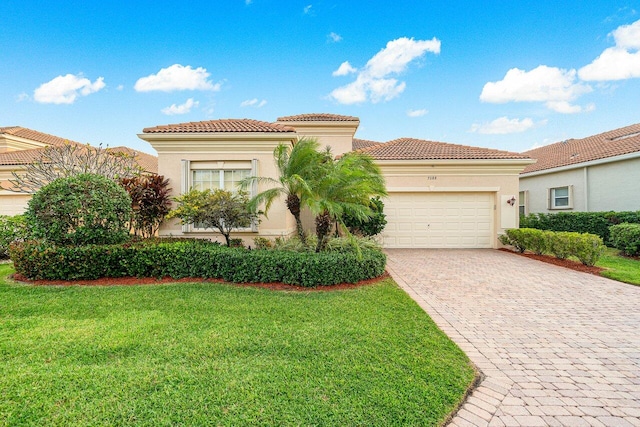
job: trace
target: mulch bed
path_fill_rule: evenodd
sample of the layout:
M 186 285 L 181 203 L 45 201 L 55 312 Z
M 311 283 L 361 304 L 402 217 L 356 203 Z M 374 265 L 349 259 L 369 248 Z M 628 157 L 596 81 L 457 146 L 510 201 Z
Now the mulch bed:
M 122 286 L 145 285 L 153 285 L 171 283 L 228 283 L 221 279 L 186 278 L 176 279 L 168 277 L 159 279 L 155 278 L 139 278 L 133 277 L 103 278 L 91 280 L 75 280 L 71 281 L 53 280 L 30 280 L 17 272 L 9 277 L 18 282 L 40 286 Z M 290 291 L 329 291 L 351 289 L 377 283 L 390 276 L 386 271 L 384 274 L 376 278 L 365 280 L 355 283 L 345 283 L 312 288 L 281 283 L 282 282 L 266 283 L 245 283 L 239 284 L 231 283 L 231 285 L 242 287 L 255 287 L 273 290 Z
M 559 259 L 549 255 L 539 255 L 528 252 L 522 253 L 516 252 L 506 248 L 500 248 L 499 250 L 511 253 L 544 262 L 556 265 L 578 271 L 600 276 L 600 272 L 606 269 L 594 266 L 587 266 L 579 262 L 567 259 Z

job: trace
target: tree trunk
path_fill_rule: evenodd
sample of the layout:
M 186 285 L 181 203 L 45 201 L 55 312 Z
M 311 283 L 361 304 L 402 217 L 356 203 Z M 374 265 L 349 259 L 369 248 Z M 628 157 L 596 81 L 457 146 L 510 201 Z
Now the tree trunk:
M 298 235 L 303 245 L 306 245 L 306 238 L 301 219 L 300 215 L 301 213 L 301 204 L 300 200 L 298 196 L 294 194 L 287 195 L 286 203 L 287 207 L 294 217 L 296 222 L 296 226 Z
M 325 246 L 325 240 L 330 230 L 331 224 L 331 218 L 328 212 L 326 210 L 321 214 L 315 217 L 316 229 L 316 233 L 318 240 L 316 248 L 316 252 L 319 252 L 323 250 Z

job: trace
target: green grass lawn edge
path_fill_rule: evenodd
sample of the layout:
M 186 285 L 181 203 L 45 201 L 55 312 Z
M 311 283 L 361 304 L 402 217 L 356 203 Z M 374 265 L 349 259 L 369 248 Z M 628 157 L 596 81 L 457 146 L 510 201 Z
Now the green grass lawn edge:
M 45 287 L 10 283 L 5 278 L 12 270 L 10 265 L 0 265 L 0 354 L 4 361 L 5 374 L 0 379 L 0 424 L 23 425 L 442 425 L 456 411 L 480 377 L 468 358 L 391 279 L 353 289 L 324 292 L 287 292 L 210 283 L 100 287 Z

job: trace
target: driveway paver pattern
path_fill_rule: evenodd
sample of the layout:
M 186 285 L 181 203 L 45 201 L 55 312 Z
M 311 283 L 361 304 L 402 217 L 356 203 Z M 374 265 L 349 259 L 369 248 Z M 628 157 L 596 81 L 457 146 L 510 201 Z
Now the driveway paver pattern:
M 460 346 L 485 377 L 450 422 L 449 426 L 640 426 L 640 287 L 582 273 L 497 250 L 432 250 L 388 249 L 388 270 L 401 287 L 424 309 L 447 335 Z

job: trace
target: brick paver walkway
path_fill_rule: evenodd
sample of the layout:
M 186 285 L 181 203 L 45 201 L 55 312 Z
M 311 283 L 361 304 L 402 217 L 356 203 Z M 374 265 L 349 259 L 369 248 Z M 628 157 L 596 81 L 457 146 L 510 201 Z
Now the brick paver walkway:
M 428 313 L 445 333 L 461 347 L 485 377 L 451 422 L 450 426 L 640 426 L 640 288 L 599 277 L 566 269 L 497 250 L 388 250 L 388 269 L 394 278 Z

